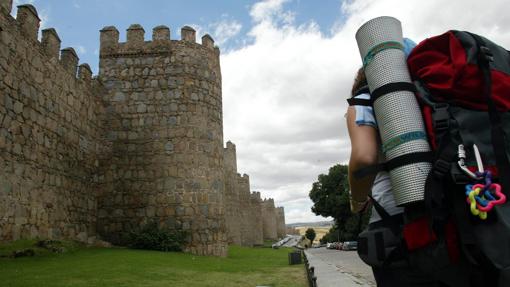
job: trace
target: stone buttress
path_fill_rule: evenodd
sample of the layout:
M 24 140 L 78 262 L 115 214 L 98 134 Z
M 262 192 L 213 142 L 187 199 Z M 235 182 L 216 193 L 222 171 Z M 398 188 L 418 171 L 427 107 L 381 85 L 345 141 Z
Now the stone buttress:
M 101 30 L 99 77 L 109 91 L 103 96 L 106 103 L 108 138 L 113 144 L 112 160 L 104 167 L 106 176 L 105 181 L 111 187 L 111 191 L 102 193 L 98 199 L 98 232 L 111 242 L 122 242 L 124 234 L 154 220 L 163 227 L 183 229 L 189 233 L 187 250 L 195 254 L 226 256 L 227 245 L 224 203 L 223 144 L 221 77 L 218 49 L 209 35 L 202 37 L 202 44 L 195 43 L 195 30 L 186 26 L 181 29 L 181 40 L 170 40 L 170 29 L 164 26 L 153 28 L 152 41 L 145 41 L 144 30 L 140 25 L 134 24 L 127 29 L 127 41 L 119 44 L 119 33 L 115 27 L 106 27 Z

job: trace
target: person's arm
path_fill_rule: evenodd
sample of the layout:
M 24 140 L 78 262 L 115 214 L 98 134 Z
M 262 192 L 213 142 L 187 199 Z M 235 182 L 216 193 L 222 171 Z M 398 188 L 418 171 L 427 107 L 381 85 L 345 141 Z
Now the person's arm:
M 350 106 L 347 112 L 347 124 L 349 135 L 351 142 L 351 154 L 348 167 L 348 175 L 351 192 L 351 211 L 356 212 L 360 211 L 367 199 L 367 197 L 371 190 L 375 176 L 375 174 L 366 176 L 362 178 L 355 178 L 354 173 L 359 169 L 377 164 L 378 162 L 378 132 L 374 127 L 366 125 L 358 125 L 355 123 L 356 111 L 354 107 Z

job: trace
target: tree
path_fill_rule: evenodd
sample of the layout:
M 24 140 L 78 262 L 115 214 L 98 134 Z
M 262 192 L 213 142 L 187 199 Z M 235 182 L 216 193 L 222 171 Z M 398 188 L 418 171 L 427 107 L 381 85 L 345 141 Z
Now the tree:
M 308 228 L 305 233 L 305 237 L 310 240 L 311 244 L 313 244 L 313 242 L 316 236 L 316 233 L 314 229 L 312 228 Z
M 329 173 L 326 175 L 321 173 L 318 177 L 318 181 L 313 183 L 309 196 L 314 203 L 312 210 L 315 214 L 327 217 L 333 217 L 337 223 L 342 225 L 352 214 L 350 210 L 349 199 L 348 171 L 346 165 L 337 164 L 329 169 Z
M 329 169 L 328 175 L 320 174 L 317 181 L 313 183 L 309 196 L 314 203 L 312 210 L 315 214 L 327 217 L 333 217 L 335 221 L 335 226 L 330 231 L 330 235 L 326 238 L 331 239 L 335 238 L 335 241 L 355 240 L 358 234 L 358 230 L 359 214 L 353 214 L 350 210 L 349 196 L 348 169 L 346 165 L 337 164 Z M 360 228 L 364 228 L 368 222 L 370 212 L 366 212 L 363 216 Z

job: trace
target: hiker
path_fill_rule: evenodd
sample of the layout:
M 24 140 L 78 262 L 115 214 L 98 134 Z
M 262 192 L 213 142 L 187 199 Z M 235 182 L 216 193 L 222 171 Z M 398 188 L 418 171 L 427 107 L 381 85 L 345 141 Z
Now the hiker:
M 389 176 L 387 172 L 380 172 L 376 175 L 371 175 L 358 179 L 353 175 L 354 171 L 358 170 L 364 167 L 375 165 L 382 160 L 379 148 L 381 146 L 374 116 L 371 108 L 362 106 L 350 106 L 347 111 L 347 125 L 351 142 L 351 156 L 349 162 L 349 182 L 351 190 L 350 202 L 352 212 L 359 212 L 367 205 L 368 197 L 370 190 L 372 196 L 392 217 L 402 222 L 403 214 L 403 208 L 397 207 L 391 189 L 391 185 Z M 419 273 L 407 266 L 397 268 L 387 267 L 372 267 L 377 286 L 442 286 L 431 281 L 430 277 Z M 352 90 L 353 98 L 359 90 L 366 86 L 366 79 L 363 70 L 359 68 Z M 380 216 L 376 211 L 372 211 L 369 223 L 371 225 L 377 225 L 381 220 Z M 357 97 L 368 99 L 369 93 L 364 93 Z

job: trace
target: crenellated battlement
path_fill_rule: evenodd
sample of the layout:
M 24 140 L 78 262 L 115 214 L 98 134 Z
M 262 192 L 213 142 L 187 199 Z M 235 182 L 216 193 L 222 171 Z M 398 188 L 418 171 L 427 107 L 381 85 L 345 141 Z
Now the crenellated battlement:
M 240 173 L 239 173 L 237 173 L 237 177 L 238 183 L 243 185 L 245 186 L 249 186 L 249 175 L 245 174 L 243 174 L 242 177 Z
M 49 63 L 58 63 L 63 70 L 77 80 L 79 79 L 90 84 L 92 79 L 92 73 L 90 72 L 90 76 L 84 76 L 87 74 L 84 70 L 81 78 L 77 73 L 79 59 L 74 49 L 70 47 L 60 50 L 61 40 L 57 32 L 54 28 L 48 28 L 41 31 L 41 41 L 38 40 L 39 29 L 41 20 L 35 7 L 29 4 L 21 5 L 17 6 L 17 13 L 14 19 L 10 14 L 12 10 L 12 0 L 0 0 L 0 16 L 5 24 L 4 30 L 8 30 L 15 35 L 18 40 L 22 38 L 27 41 L 28 45 L 40 51 L 42 56 L 47 58 Z M 4 44 L 14 46 L 20 43 L 11 42 Z M 82 64 L 88 66 L 88 71 L 91 71 L 87 64 Z
M 219 48 L 215 46 L 213 38 L 207 34 L 203 36 L 201 44 L 196 43 L 196 32 L 192 27 L 186 26 L 181 28 L 181 40 L 172 40 L 170 36 L 170 30 L 167 26 L 161 25 L 153 28 L 152 37 L 151 41 L 145 41 L 145 30 L 140 24 L 132 24 L 126 31 L 126 42 L 119 42 L 119 32 L 115 26 L 107 26 L 100 30 L 100 57 L 107 57 L 126 56 L 132 54 L 144 54 L 165 53 L 177 49 L 181 46 L 188 48 L 203 48 L 207 51 L 214 52 L 215 56 L 219 56 Z
M 181 40 L 171 40 L 170 28 L 162 25 L 152 28 L 152 41 L 145 41 L 145 30 L 141 25 L 133 24 L 126 29 L 126 42 L 119 42 L 119 32 L 115 26 L 104 27 L 100 33 L 100 56 L 98 76 L 94 78 L 89 64 L 79 62 L 78 55 L 73 47 L 61 47 L 62 41 L 54 28 L 42 29 L 39 42 L 40 17 L 33 5 L 19 5 L 16 17 L 11 16 L 13 0 L 0 0 L 0 47 L 9 53 L 0 53 L 3 74 L 0 80 L 0 89 L 5 100 L 0 100 L 4 127 L 0 143 L 0 160 L 9 168 L 0 169 L 0 181 L 9 188 L 15 184 L 17 191 L 0 203 L 0 225 L 0 242 L 27 238 L 72 239 L 92 243 L 98 238 L 120 244 L 125 233 L 138 228 L 149 221 L 157 221 L 162 226 L 190 231 L 191 238 L 185 249 L 195 254 L 225 256 L 228 241 L 249 246 L 263 244 L 262 218 L 268 222 L 268 239 L 274 238 L 275 208 L 262 214 L 263 205 L 260 192 L 251 192 L 249 175 L 237 173 L 236 145 L 229 141 L 223 145 L 223 128 L 221 78 L 219 51 L 210 35 L 206 34 L 196 44 L 196 31 L 190 26 L 181 27 Z
M 9 186 L 16 184 L 18 191 L 6 200 L 0 200 L 0 241 L 7 241 L 33 238 L 70 239 L 93 243 L 96 237 L 97 197 L 100 174 L 99 167 L 100 161 L 111 154 L 110 145 L 106 140 L 104 122 L 105 104 L 100 97 L 104 91 L 100 82 L 92 78 L 92 72 L 87 64 L 78 65 L 79 60 L 73 48 L 60 49 L 61 41 L 55 29 L 51 28 L 42 30 L 41 41 L 37 40 L 41 21 L 33 5 L 19 5 L 15 19 L 11 14 L 12 1 L 0 0 L 0 51 L 1 74 L 0 85 L 1 96 L 0 107 L 3 120 L 0 139 L 0 177 Z M 27 172 L 16 172 L 4 166 L 16 166 Z M 44 189 L 44 197 L 38 195 Z
M 250 195 L 251 198 L 253 202 L 257 202 L 257 203 L 261 202 L 261 197 L 260 192 L 254 191 L 256 192 L 252 192 Z
M 274 199 L 272 198 L 264 198 L 263 203 L 266 208 L 273 208 L 275 207 L 274 203 Z

